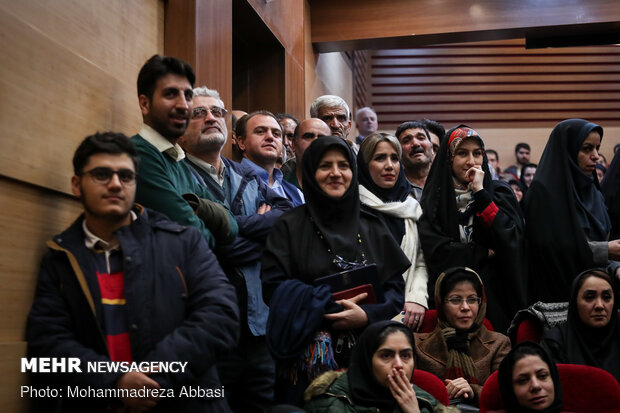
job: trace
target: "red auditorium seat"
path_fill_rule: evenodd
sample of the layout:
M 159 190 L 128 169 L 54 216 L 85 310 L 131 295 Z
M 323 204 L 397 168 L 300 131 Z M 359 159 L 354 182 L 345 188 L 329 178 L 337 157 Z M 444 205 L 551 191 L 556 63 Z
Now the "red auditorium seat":
M 437 310 L 426 310 L 421 328 L 419 332 L 422 333 L 427 333 L 432 332 L 436 328 L 437 324 Z M 483 322 L 485 327 L 490 331 L 494 331 L 492 325 L 489 320 L 485 318 Z
M 601 369 L 589 366 L 568 364 L 557 364 L 562 386 L 563 400 L 563 411 L 578 413 L 597 412 L 620 413 L 620 386 L 614 377 L 609 373 Z M 480 413 L 499 410 L 503 409 L 503 404 L 499 390 L 497 371 L 488 378 L 483 387 L 480 402 Z
M 431 373 L 421 370 L 415 369 L 411 382 L 429 393 L 441 403 L 447 406 L 449 403 L 449 395 L 445 385 L 440 378 Z
M 517 328 L 516 339 L 517 344 L 524 341 L 529 341 L 539 343 L 542 337 L 543 331 L 543 327 L 540 321 L 533 317 L 525 317 L 519 324 Z

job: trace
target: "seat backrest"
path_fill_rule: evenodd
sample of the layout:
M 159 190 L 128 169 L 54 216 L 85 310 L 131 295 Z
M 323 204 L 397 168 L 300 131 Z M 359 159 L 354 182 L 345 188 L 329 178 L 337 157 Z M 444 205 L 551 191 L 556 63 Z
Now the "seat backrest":
M 423 322 L 419 332 L 422 333 L 427 333 L 431 332 L 436 328 L 437 324 L 437 311 L 433 309 L 430 309 L 425 311 Z M 484 326 L 490 331 L 494 331 L 492 325 L 489 320 L 485 318 L 483 322 Z
M 608 372 L 598 368 L 590 366 L 567 364 L 557 364 L 562 385 L 563 401 L 563 411 L 576 412 L 599 412 L 620 413 L 620 386 L 614 377 Z M 486 381 L 483 387 L 480 400 L 480 413 L 504 409 L 503 402 L 499 390 L 497 372 L 494 372 Z
M 429 393 L 441 403 L 447 406 L 449 403 L 449 395 L 445 385 L 440 378 L 429 372 L 415 369 L 411 382 Z
M 537 318 L 531 317 L 524 317 L 517 327 L 516 340 L 517 344 L 524 341 L 529 341 L 537 343 L 540 343 L 542 337 L 543 331 L 543 327 L 541 322 Z

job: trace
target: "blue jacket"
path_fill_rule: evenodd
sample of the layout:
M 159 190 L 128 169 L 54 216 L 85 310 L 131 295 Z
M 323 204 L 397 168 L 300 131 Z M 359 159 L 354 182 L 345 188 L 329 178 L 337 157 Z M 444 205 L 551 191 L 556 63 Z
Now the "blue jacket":
M 283 191 L 286 196 L 292 203 L 294 207 L 304 204 L 303 194 L 301 190 L 291 183 L 284 179 L 283 174 L 278 168 L 274 168 L 273 173 L 273 177 L 282 187 Z M 246 158 L 243 158 L 240 165 L 247 170 L 253 171 L 267 186 L 269 182 L 269 175 L 266 170 Z
M 226 167 L 224 174 L 224 183 L 221 187 L 205 170 L 188 159 L 186 161 L 198 179 L 204 183 L 217 200 L 229 207 L 237 222 L 239 229 L 239 234 L 230 246 L 217 247 L 216 252 L 224 268 L 237 267 L 242 273 L 244 278 L 247 297 L 247 322 L 251 333 L 257 337 L 265 334 L 266 327 L 269 310 L 262 297 L 262 289 L 260 277 L 263 246 L 272 227 L 283 213 L 292 207 L 291 202 L 268 187 L 255 173 L 251 167 L 220 157 Z M 258 207 L 265 203 L 271 206 L 271 210 L 264 214 L 257 214 Z
M 236 344 L 239 330 L 239 315 L 233 289 L 198 229 L 173 223 L 162 214 L 136 205 L 135 210 L 139 217 L 129 225 L 121 228 L 115 234 L 120 243 L 123 256 L 124 290 L 126 301 L 132 361 L 188 361 L 185 373 L 152 374 L 152 378 L 160 383 L 162 388 L 172 388 L 177 396 L 182 386 L 197 386 L 214 389 L 222 387 L 214 365 L 220 353 Z M 49 249 L 43 258 L 34 301 L 27 321 L 28 357 L 80 357 L 83 373 L 38 374 L 32 378 L 51 386 L 75 386 L 97 388 L 113 388 L 121 373 L 87 373 L 85 367 L 87 361 L 109 361 L 103 326 L 100 292 L 91 253 L 85 246 L 81 216 L 65 231 L 48 242 Z M 152 411 L 199 412 L 229 411 L 224 399 L 179 398 L 162 399 Z M 62 402 L 62 411 L 71 412 L 77 411 L 100 412 L 118 400 L 65 398 L 54 400 Z

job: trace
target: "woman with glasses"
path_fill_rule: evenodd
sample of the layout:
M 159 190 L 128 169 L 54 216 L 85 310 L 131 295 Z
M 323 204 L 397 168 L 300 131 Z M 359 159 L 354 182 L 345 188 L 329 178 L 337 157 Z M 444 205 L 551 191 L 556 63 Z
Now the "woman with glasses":
M 435 280 L 447 267 L 466 266 L 478 272 L 483 280 L 487 290 L 488 304 L 488 317 L 496 331 L 505 332 L 517 311 L 526 307 L 526 260 L 524 244 L 524 224 L 520 206 L 510 186 L 505 182 L 491 179 L 483 140 L 476 131 L 463 124 L 448 131 L 433 162 L 421 201 L 423 213 L 418 224 L 424 257 L 429 275 L 429 295 L 433 292 Z
M 454 404 L 462 403 L 477 406 L 483 384 L 490 374 L 497 370 L 501 361 L 510 350 L 510 340 L 502 334 L 488 330 L 483 324 L 486 312 L 486 298 L 483 284 L 477 273 L 467 267 L 454 267 L 441 274 L 436 283 L 434 299 L 438 317 L 438 326 L 430 333 L 416 334 L 416 362 L 419 369 L 431 372 L 445 381 L 450 399 L 455 400 Z
M 378 215 L 385 223 L 403 251 L 413 264 L 403 275 L 406 284 L 405 293 L 405 305 L 403 309 L 403 323 L 416 332 L 422 325 L 425 312 L 428 307 L 428 293 L 427 289 L 428 275 L 421 248 L 417 226 L 417 222 L 422 213 L 422 209 L 413 195 L 413 189 L 406 177 L 400 162 L 402 151 L 400 143 L 395 136 L 385 133 L 372 133 L 363 140 L 357 157 L 359 173 L 361 207 Z
M 392 318 L 402 309 L 404 302 L 404 281 L 402 275 L 411 264 L 385 226 L 375 215 L 360 210 L 357 171 L 354 154 L 346 143 L 339 137 L 319 137 L 303 153 L 303 191 L 307 203 L 285 213 L 271 231 L 268 237 L 263 256 L 262 272 L 263 296 L 270 309 L 267 331 L 267 341 L 277 362 L 276 402 L 297 404 L 301 403 L 302 393 L 312 379 L 324 371 L 348 365 L 348 355 L 355 342 L 357 333 L 370 323 Z M 327 285 L 314 285 L 316 279 L 346 270 L 364 267 L 370 264 L 377 264 L 378 285 L 373 286 L 383 290 L 384 300 L 380 302 L 363 302 L 365 294 L 334 302 L 331 297 L 332 292 Z

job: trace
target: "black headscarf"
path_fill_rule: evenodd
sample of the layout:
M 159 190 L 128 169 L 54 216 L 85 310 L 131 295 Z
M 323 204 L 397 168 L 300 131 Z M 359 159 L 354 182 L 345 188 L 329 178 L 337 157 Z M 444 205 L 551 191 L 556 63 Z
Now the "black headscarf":
M 314 223 L 333 252 L 350 261 L 354 261 L 360 258 L 356 255 L 358 250 L 359 218 L 360 208 L 356 161 L 352 150 L 341 138 L 332 136 L 318 138 L 305 150 L 303 158 L 303 170 L 302 185 L 307 207 Z M 315 175 L 321 160 L 329 149 L 338 149 L 345 157 L 349 163 L 352 171 L 352 179 L 349 187 L 341 198 L 333 198 L 327 195 L 320 187 L 316 180 Z
M 350 389 L 354 404 L 369 407 L 376 407 L 382 412 L 393 412 L 396 405 L 396 401 L 388 388 L 381 386 L 376 379 L 373 369 L 372 360 L 374 354 L 381 344 L 379 337 L 382 331 L 389 327 L 392 327 L 404 333 L 407 337 L 413 349 L 414 343 L 413 335 L 410 329 L 401 323 L 393 321 L 380 321 L 368 326 L 360 336 L 357 341 L 352 353 L 348 373 L 348 380 Z
M 548 365 L 551 377 L 553 381 L 555 395 L 553 403 L 546 409 L 541 411 L 547 413 L 559 413 L 562 409 L 562 389 L 558 369 L 544 349 L 536 343 L 525 341 L 516 345 L 502 361 L 498 371 L 498 382 L 503 401 L 504 407 L 508 413 L 532 413 L 537 411 L 520 406 L 514 393 L 513 380 L 513 372 L 515 364 L 522 358 L 528 355 L 537 355 Z
M 549 347 L 562 347 L 561 362 L 573 364 L 588 365 L 604 369 L 613 375 L 620 383 L 620 321 L 618 317 L 618 310 L 620 303 L 616 289 L 611 278 L 604 269 L 592 269 L 583 272 L 577 276 L 573 282 L 568 312 L 567 322 L 548 332 L 542 340 L 548 343 Z M 589 277 L 596 277 L 593 273 L 610 284 L 614 295 L 614 304 L 610 321 L 605 327 L 593 328 L 586 325 L 579 316 L 577 302 L 579 290 L 583 284 L 582 280 Z
M 357 162 L 359 174 L 359 184 L 362 185 L 385 203 L 392 202 L 401 202 L 405 201 L 412 191 L 412 187 L 406 177 L 403 166 L 401 163 L 398 176 L 394 186 L 391 188 L 382 188 L 375 183 L 370 175 L 368 167 L 368 162 L 363 159 L 362 151 L 358 151 Z M 405 233 L 405 225 L 403 219 L 386 214 L 382 214 L 384 221 L 399 244 Z M 391 144 L 389 141 L 384 141 Z
M 601 183 L 601 191 L 605 199 L 605 203 L 607 207 L 607 211 L 612 225 L 610 239 L 620 239 L 620 150 L 618 150 L 614 156 Z
M 611 227 L 602 195 L 595 186 L 596 172 L 589 176 L 583 173 L 577 163 L 577 156 L 583 142 L 592 131 L 598 131 L 602 138 L 603 131 L 600 126 L 582 119 L 568 119 L 557 124 L 551 133 L 537 169 L 534 179 L 524 198 L 527 237 L 530 261 L 530 283 L 531 301 L 559 302 L 568 300 L 571 282 L 575 276 L 585 269 L 594 267 L 593 256 L 587 241 L 606 241 Z
M 436 279 L 447 268 L 463 266 L 471 268 L 479 274 L 485 284 L 488 301 L 488 317 L 496 330 L 505 332 L 516 312 L 526 306 L 525 297 L 525 280 L 526 260 L 524 245 L 524 225 L 521 209 L 509 184 L 499 180 L 492 180 L 490 173 L 485 173 L 483 184 L 484 190 L 474 195 L 476 208 L 486 207 L 484 199 L 493 201 L 501 212 L 497 214 L 491 228 L 483 226 L 476 214 L 483 211 L 475 208 L 474 213 L 472 243 L 462 243 L 460 237 L 459 222 L 452 166 L 450 137 L 458 129 L 466 128 L 472 131 L 474 135 L 468 135 L 466 139 L 476 139 L 484 149 L 483 139 L 466 125 L 460 125 L 447 131 L 426 181 L 421 202 L 423 213 L 418 225 L 423 251 L 429 274 L 429 295 L 433 296 Z M 482 171 L 489 171 L 486 153 L 483 158 Z M 494 258 L 489 259 L 489 248 L 495 252 Z

